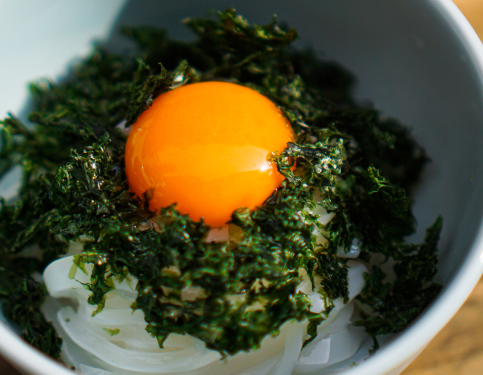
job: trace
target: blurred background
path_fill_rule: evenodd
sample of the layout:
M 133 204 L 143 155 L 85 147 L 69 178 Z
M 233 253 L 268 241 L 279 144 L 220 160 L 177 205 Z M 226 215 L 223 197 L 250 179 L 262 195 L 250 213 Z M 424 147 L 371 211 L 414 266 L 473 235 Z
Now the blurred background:
M 462 308 L 450 322 L 436 337 L 415 361 L 401 375 L 474 375 L 483 374 L 483 279 L 482 279 Z M 483 0 L 453 0 L 472 25 L 483 41 Z M 0 375 L 21 375 L 12 368 L 0 355 Z

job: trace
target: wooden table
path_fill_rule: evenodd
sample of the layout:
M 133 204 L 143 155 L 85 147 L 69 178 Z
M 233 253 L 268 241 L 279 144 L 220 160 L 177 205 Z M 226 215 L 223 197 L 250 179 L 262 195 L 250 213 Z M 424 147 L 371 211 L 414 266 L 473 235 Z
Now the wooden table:
M 404 371 L 402 375 L 478 375 L 483 373 L 483 280 L 481 280 L 470 297 L 453 319 L 437 336 L 416 360 Z M 465 15 L 481 38 L 483 39 L 483 0 L 453 0 Z M 0 375 L 21 375 L 10 366 L 4 359 L 0 357 Z

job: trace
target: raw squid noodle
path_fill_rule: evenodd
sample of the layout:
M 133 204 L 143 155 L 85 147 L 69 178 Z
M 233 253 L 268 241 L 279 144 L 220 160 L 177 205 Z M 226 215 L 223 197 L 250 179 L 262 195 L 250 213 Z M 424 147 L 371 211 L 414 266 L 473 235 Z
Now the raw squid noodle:
M 73 267 L 73 256 L 68 256 L 51 263 L 44 273 L 44 280 L 51 298 L 45 306 L 44 312 L 54 323 L 64 341 L 62 351 L 64 360 L 69 364 L 74 365 L 79 372 L 86 375 L 102 375 L 117 374 L 122 375 L 147 374 L 210 375 L 214 374 L 233 375 L 280 375 L 314 373 L 320 374 L 323 369 L 329 374 L 340 364 L 350 361 L 349 365 L 355 361 L 354 356 L 358 351 L 367 354 L 367 335 L 362 327 L 355 327 L 351 323 L 354 307 L 354 297 L 360 293 L 364 284 L 363 275 L 367 268 L 360 262 L 352 259 L 348 263 L 349 295 L 351 300 L 345 305 L 341 299 L 334 300 L 334 307 L 327 318 L 318 328 L 317 338 L 302 350 L 302 345 L 306 336 L 307 322 L 290 321 L 284 324 L 276 337 L 268 336 L 263 340 L 260 349 L 249 352 L 245 352 L 223 359 L 218 352 L 206 348 L 205 343 L 189 335 L 171 334 L 164 344 L 164 348 L 160 350 L 157 340 L 145 331 L 144 313 L 140 310 L 133 311 L 130 307 L 136 297 L 135 286 L 137 281 L 132 278 L 115 284 L 115 290 L 108 293 L 105 308 L 93 317 L 96 307 L 87 303 L 90 292 L 82 285 L 90 282 L 90 267 L 85 273 Z M 312 291 L 311 283 L 306 276 L 298 288 L 312 299 L 312 312 L 324 311 L 326 306 L 318 293 Z

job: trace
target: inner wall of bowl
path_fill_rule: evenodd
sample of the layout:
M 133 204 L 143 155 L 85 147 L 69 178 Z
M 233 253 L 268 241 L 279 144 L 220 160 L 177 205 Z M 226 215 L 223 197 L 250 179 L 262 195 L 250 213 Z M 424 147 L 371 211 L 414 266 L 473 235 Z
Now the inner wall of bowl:
M 418 232 L 411 240 L 420 241 L 424 236 L 425 230 L 441 214 L 444 218 L 444 227 L 440 243 L 441 257 L 439 280 L 444 284 L 448 283 L 465 258 L 474 239 L 481 221 L 483 200 L 477 191 L 482 182 L 481 163 L 483 155 L 483 117 L 481 81 L 466 51 L 448 24 L 430 1 L 410 0 L 395 2 L 376 0 L 308 0 L 301 2 L 286 0 L 269 1 L 249 0 L 179 0 L 174 3 L 150 0 L 128 2 L 116 25 L 135 24 L 161 25 L 167 28 L 173 38 L 190 39 L 194 35 L 179 21 L 189 16 L 205 16 L 208 9 L 221 10 L 231 6 L 252 22 L 267 23 L 275 12 L 280 21 L 286 21 L 300 32 L 299 46 L 311 46 L 324 57 L 337 61 L 355 73 L 358 82 L 355 92 L 356 97 L 363 102 L 372 102 L 385 116 L 394 117 L 413 129 L 414 135 L 425 148 L 432 159 L 415 191 L 415 214 L 419 223 Z M 111 40 L 113 46 L 118 46 L 119 38 L 114 35 Z

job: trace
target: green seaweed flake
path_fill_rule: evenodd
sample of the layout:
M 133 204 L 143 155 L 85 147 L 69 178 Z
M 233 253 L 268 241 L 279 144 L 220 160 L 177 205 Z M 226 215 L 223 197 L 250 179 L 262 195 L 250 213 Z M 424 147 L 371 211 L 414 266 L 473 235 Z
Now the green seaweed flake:
M 189 334 L 204 341 L 207 347 L 229 355 L 258 348 L 264 337 L 277 334 L 284 322 L 308 320 L 309 343 L 337 298 L 348 301 L 347 261 L 337 255 L 357 243 L 362 249 L 361 259 L 373 263 L 358 301 L 371 310 L 359 323 L 372 335 L 400 331 L 430 303 L 441 287 L 431 282 L 436 270 L 436 246 L 442 222 L 439 218 L 421 245 L 407 245 L 403 239 L 414 231 L 415 223 L 405 188 L 415 181 L 428 158 L 406 129 L 396 121 L 382 119 L 377 110 L 355 105 L 349 94 L 354 77 L 333 63 L 319 60 L 313 51 L 292 49 L 291 44 L 297 37 L 296 30 L 280 27 L 274 19 L 266 25 L 252 25 L 230 8 L 213 18 L 195 18 L 184 21 L 198 37 L 191 43 L 169 40 L 166 31 L 150 27 L 129 27 L 123 31 L 139 45 L 135 56 L 118 56 L 98 46 L 91 56 L 73 68 L 69 79 L 59 83 L 43 82 L 30 86 L 35 105 L 27 126 L 11 115 L 0 123 L 0 177 L 17 164 L 23 168 L 22 186 L 16 201 L 0 200 L 0 296 L 3 312 L 29 342 L 55 357 L 59 356 L 61 341 L 39 310 L 47 292 L 43 286 L 29 277 L 66 252 L 69 242 L 83 240 L 83 252 L 74 259 L 80 269 L 92 263 L 89 304 L 98 305 L 95 314 L 102 312 L 107 294 L 114 289 L 114 282 L 135 277 L 137 298 L 132 307 L 143 311 L 149 332 L 162 345 L 170 333 Z M 273 100 L 291 122 L 297 139 L 272 159 L 287 180 L 254 212 L 241 207 L 232 214 L 229 242 L 205 242 L 210 228 L 179 213 L 173 205 L 155 213 L 148 211 L 149 193 L 140 199 L 133 197 L 127 185 L 123 157 L 126 137 L 122 130 L 134 122 L 156 96 L 187 83 L 214 79 L 226 80 L 251 87 Z M 323 283 L 317 290 L 326 303 L 326 313 L 310 313 L 310 298 L 296 290 L 304 274 Z M 387 283 L 381 266 L 372 255 L 382 254 L 393 261 L 397 280 Z M 334 217 L 324 226 L 312 212 L 319 205 Z M 26 257 L 23 250 L 36 247 L 40 256 Z M 197 291 L 190 298 L 182 297 L 189 289 Z M 318 242 L 315 230 L 322 232 L 325 239 Z
M 113 336 L 114 336 L 118 335 L 121 331 L 120 329 L 116 328 L 117 329 L 104 328 L 102 329 L 112 337 Z

